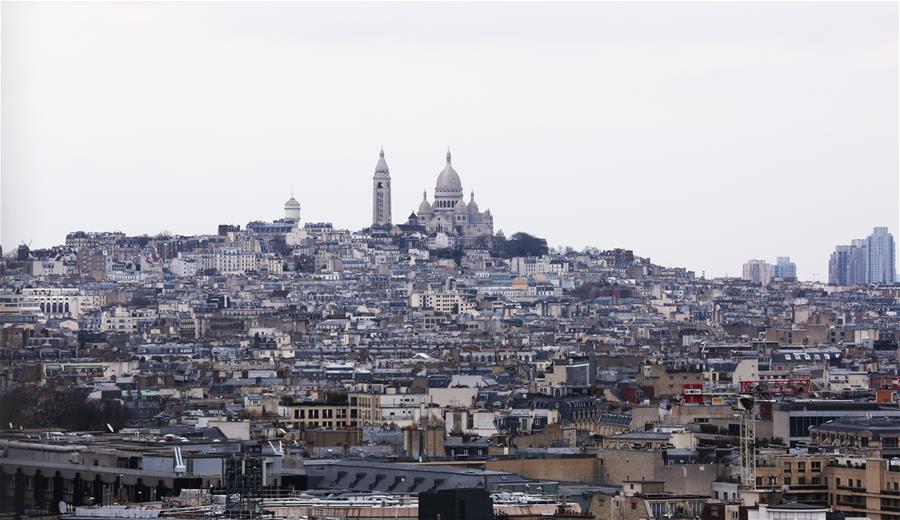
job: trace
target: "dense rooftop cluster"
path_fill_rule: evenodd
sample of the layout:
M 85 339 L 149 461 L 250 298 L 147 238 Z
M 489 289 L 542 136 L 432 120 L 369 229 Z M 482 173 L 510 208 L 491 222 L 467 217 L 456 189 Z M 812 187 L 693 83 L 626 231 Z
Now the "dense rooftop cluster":
M 660 266 L 627 250 L 548 250 L 544 241 L 528 235 L 486 235 L 457 244 L 418 224 L 378 225 L 358 232 L 299 222 L 299 204 L 291 197 L 283 220 L 220 227 L 217 234 L 201 236 L 127 236 L 122 233 L 70 233 L 61 246 L 35 251 L 24 246 L 3 259 L 0 298 L 0 467 L 0 507 L 24 515 L 56 510 L 62 501 L 64 516 L 113 518 L 136 514 L 174 517 L 254 511 L 267 515 L 301 517 L 377 517 L 415 518 L 443 493 L 475 488 L 491 494 L 494 513 L 512 518 L 739 518 L 770 518 L 800 510 L 808 519 L 838 512 L 881 520 L 899 517 L 900 410 L 897 405 L 900 286 L 871 284 L 841 287 L 767 275 L 764 284 L 742 279 L 704 279 L 685 269 Z M 740 448 L 749 430 L 752 459 Z

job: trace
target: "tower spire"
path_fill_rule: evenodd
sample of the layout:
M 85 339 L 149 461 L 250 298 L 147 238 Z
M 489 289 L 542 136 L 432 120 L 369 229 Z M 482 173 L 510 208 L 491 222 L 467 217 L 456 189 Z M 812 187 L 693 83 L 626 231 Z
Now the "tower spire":
M 391 223 L 391 181 L 389 169 L 385 159 L 383 146 L 381 146 L 379 152 L 379 158 L 376 165 L 373 180 L 373 226 L 389 226 Z
M 446 157 L 447 166 L 451 164 L 451 152 L 448 146 Z

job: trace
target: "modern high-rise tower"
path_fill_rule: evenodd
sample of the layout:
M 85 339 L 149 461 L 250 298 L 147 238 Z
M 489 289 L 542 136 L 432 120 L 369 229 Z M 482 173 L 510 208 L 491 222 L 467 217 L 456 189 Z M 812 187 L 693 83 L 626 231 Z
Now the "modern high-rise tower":
M 851 285 L 871 283 L 884 284 L 892 284 L 896 282 L 895 245 L 893 237 L 886 227 L 875 227 L 871 235 L 865 239 L 854 239 L 849 246 L 843 245 L 837 246 L 831 256 L 829 264 L 829 283 L 837 285 Z
M 760 284 L 764 286 L 768 285 L 773 275 L 773 266 L 764 260 L 751 259 L 742 266 L 742 278 L 756 284 Z
M 790 261 L 790 257 L 777 257 L 777 261 L 774 267 L 773 272 L 774 276 L 786 280 L 797 280 L 796 268 L 796 264 Z
M 866 240 L 867 252 L 867 279 L 869 283 L 892 284 L 896 282 L 895 253 L 895 245 L 893 237 L 889 232 L 887 227 L 875 227 Z
M 384 157 L 384 152 L 382 148 L 373 178 L 373 213 L 372 226 L 389 226 L 391 223 L 391 182 L 389 169 Z

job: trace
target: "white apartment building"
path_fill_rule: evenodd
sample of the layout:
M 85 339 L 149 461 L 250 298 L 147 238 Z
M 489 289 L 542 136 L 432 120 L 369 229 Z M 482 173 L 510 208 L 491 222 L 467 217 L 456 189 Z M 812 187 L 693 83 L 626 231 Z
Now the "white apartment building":
M 520 276 L 531 276 L 541 274 L 554 274 L 561 275 L 570 271 L 570 265 L 567 260 L 553 259 L 548 256 L 540 257 L 515 257 L 510 260 L 510 270 Z
M 75 273 L 76 269 L 76 264 L 74 260 L 52 259 L 46 259 L 42 260 L 35 260 L 31 261 L 30 272 L 34 277 L 59 276 L 70 275 Z
M 426 291 L 424 292 L 415 292 L 410 295 L 409 300 L 410 308 L 419 308 L 432 309 L 438 312 L 449 314 L 457 314 L 466 312 L 475 308 L 475 303 L 467 296 L 457 291 Z
M 202 264 L 198 260 L 189 257 L 179 256 L 179 257 L 172 259 L 169 264 L 169 271 L 173 274 L 179 277 L 191 277 L 196 275 L 202 268 Z
M 65 317 L 80 318 L 85 311 L 93 310 L 93 298 L 82 295 L 80 290 L 76 288 L 23 288 L 22 295 L 49 317 Z
M 138 332 L 141 321 L 150 320 L 156 318 L 156 311 L 149 309 L 129 309 L 124 307 L 116 306 L 112 310 L 102 312 L 100 322 L 100 330 L 104 332 L 111 332 L 132 334 Z
M 241 275 L 249 271 L 255 271 L 260 269 L 261 261 L 265 261 L 265 255 L 254 253 L 245 252 L 238 248 L 220 248 L 209 252 L 187 253 L 180 253 L 179 258 L 198 262 L 202 269 L 214 269 L 221 274 Z

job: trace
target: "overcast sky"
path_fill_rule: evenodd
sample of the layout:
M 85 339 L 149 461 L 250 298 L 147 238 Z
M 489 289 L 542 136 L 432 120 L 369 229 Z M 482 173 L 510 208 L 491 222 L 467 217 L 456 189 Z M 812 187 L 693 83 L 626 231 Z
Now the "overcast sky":
M 898 237 L 898 8 L 896 3 L 429 3 L 17 3 L 2 4 L 2 245 L 6 251 L 25 240 L 36 247 L 62 243 L 68 230 L 119 230 L 129 233 L 214 233 L 217 224 L 279 218 L 292 186 L 304 219 L 358 230 L 371 222 L 371 177 L 382 145 L 392 173 L 394 222 L 406 221 L 427 188 L 430 199 L 449 145 L 468 200 L 470 190 L 506 234 L 526 230 L 558 245 L 630 248 L 662 265 L 684 266 L 708 275 L 738 275 L 745 260 L 791 255 L 802 278 L 827 278 L 827 259 L 834 245 L 867 235 L 875 225 L 886 225 Z

